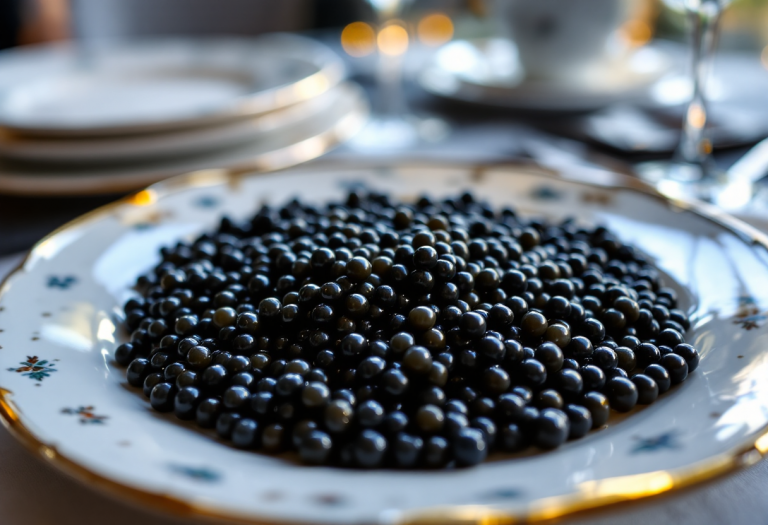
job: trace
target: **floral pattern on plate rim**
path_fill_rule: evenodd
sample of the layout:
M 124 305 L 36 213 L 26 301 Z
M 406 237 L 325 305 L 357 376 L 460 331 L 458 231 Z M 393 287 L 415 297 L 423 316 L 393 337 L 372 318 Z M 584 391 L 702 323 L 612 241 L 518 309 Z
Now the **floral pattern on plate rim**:
M 13 372 L 21 373 L 21 374 L 39 382 L 45 378 L 50 376 L 50 374 L 57 371 L 54 363 L 47 360 L 40 360 L 38 356 L 27 356 L 27 360 L 19 363 L 21 366 L 14 368 L 9 368 L 6 370 Z
M 62 408 L 61 413 L 69 415 L 77 415 L 81 424 L 103 424 L 106 419 L 108 419 L 108 416 L 94 414 L 95 406 L 88 406 L 80 406 L 76 408 Z

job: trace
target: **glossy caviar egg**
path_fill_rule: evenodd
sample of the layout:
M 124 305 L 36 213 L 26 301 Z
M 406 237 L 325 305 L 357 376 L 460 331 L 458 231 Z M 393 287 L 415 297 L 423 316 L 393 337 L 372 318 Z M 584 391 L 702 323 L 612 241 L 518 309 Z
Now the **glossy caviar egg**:
M 423 332 L 431 329 L 435 324 L 437 320 L 437 315 L 433 309 L 425 306 L 420 306 L 411 310 L 408 315 L 408 323 L 413 329 L 419 332 Z
M 222 410 L 220 400 L 213 398 L 205 398 L 197 406 L 195 413 L 195 418 L 198 425 L 203 428 L 213 428 L 216 424 L 218 417 Z
M 638 398 L 638 391 L 634 383 L 628 379 L 620 377 L 616 377 L 606 382 L 606 391 L 611 407 L 621 411 L 627 411 L 632 409 L 637 404 Z
M 327 463 L 332 450 L 332 439 L 327 433 L 317 430 L 313 430 L 303 439 L 299 448 L 299 454 L 301 459 L 308 464 L 319 465 Z
M 569 420 L 569 439 L 577 439 L 586 435 L 593 427 L 592 413 L 586 407 L 576 404 L 570 404 L 565 407 L 564 412 L 567 416 Z
M 637 366 L 643 368 L 651 364 L 658 363 L 661 359 L 661 353 L 656 345 L 649 343 L 642 343 L 636 347 L 634 351 L 637 361 Z
M 552 373 L 556 372 L 562 368 L 564 357 L 560 347 L 553 343 L 549 342 L 545 342 L 538 346 L 535 351 L 534 357 L 546 367 L 548 373 Z
M 151 389 L 150 400 L 153 409 L 163 412 L 173 410 L 174 406 L 175 397 L 177 390 L 174 384 L 163 382 L 159 382 Z
M 455 438 L 453 448 L 453 453 L 458 463 L 463 466 L 468 466 L 475 465 L 483 461 L 487 456 L 489 447 L 485 440 L 485 436 L 482 431 L 474 428 L 464 428 L 459 432 Z
M 659 388 L 655 380 L 649 376 L 644 374 L 637 374 L 632 377 L 632 380 L 638 392 L 638 398 L 637 403 L 643 405 L 649 404 L 656 400 L 659 394 Z
M 367 468 L 373 468 L 379 466 L 382 462 L 387 449 L 387 441 L 381 434 L 373 430 L 368 429 L 363 431 L 358 438 L 354 446 L 354 455 L 357 463 L 360 467 Z
M 547 408 L 542 410 L 535 422 L 535 426 L 534 443 L 538 446 L 545 449 L 549 449 L 558 447 L 568 439 L 570 428 L 570 423 L 567 415 L 561 410 L 554 408 Z
M 548 408 L 556 408 L 560 409 L 564 406 L 564 402 L 563 398 L 559 392 L 553 389 L 545 389 L 536 394 L 533 401 L 537 408 L 541 410 Z
M 690 373 L 696 370 L 700 361 L 700 357 L 698 351 L 694 347 L 689 344 L 682 343 L 674 346 L 674 353 L 684 358 L 688 366 L 688 372 Z
M 688 366 L 686 361 L 682 356 L 672 353 L 663 356 L 661 359 L 659 364 L 667 371 L 673 385 L 682 382 L 687 378 L 688 372 Z
M 523 331 L 527 336 L 534 337 L 539 337 L 543 336 L 547 329 L 548 325 L 546 318 L 539 312 L 532 311 L 525 314 L 522 318 L 520 326 Z
M 471 312 L 463 314 L 459 322 L 459 326 L 463 333 L 470 337 L 474 338 L 482 336 L 486 332 L 487 323 L 484 316 L 478 314 L 478 313 Z

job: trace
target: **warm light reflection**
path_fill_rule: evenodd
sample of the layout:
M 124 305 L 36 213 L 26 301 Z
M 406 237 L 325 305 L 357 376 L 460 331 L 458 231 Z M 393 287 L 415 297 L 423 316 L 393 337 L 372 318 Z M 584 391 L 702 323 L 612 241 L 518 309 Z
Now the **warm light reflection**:
M 114 324 L 111 320 L 107 318 L 103 318 L 98 324 L 97 333 L 97 339 L 103 341 L 107 341 L 112 343 L 116 343 L 115 342 L 114 334 L 116 330 L 116 326 Z
M 133 195 L 128 197 L 127 200 L 130 204 L 137 206 L 146 206 L 150 205 L 156 201 L 156 195 L 154 191 L 150 190 L 143 190 Z
M 688 125 L 692 127 L 697 129 L 701 129 L 705 126 L 707 117 L 706 112 L 700 104 L 694 103 L 689 107 L 686 118 Z
M 296 84 L 291 91 L 290 96 L 293 100 L 307 100 L 315 97 L 327 91 L 330 87 L 329 81 L 327 77 L 323 75 L 313 75 L 296 83 Z
M 438 46 L 450 41 L 454 33 L 454 27 L 452 21 L 447 15 L 440 13 L 433 13 L 422 18 L 418 23 L 417 28 L 417 32 L 419 40 L 426 45 L 431 46 Z
M 660 493 L 670 489 L 674 486 L 674 481 L 671 475 L 664 471 L 621 477 L 610 478 L 598 481 L 593 481 L 582 483 L 579 487 L 582 492 L 594 497 L 601 498 L 616 496 L 620 496 L 626 499 L 632 499 Z
M 386 26 L 379 31 L 377 38 L 378 47 L 380 52 L 389 56 L 398 56 L 403 54 L 407 51 L 409 42 L 408 31 L 402 26 L 397 23 L 393 23 Z
M 766 454 L 768 451 L 768 434 L 765 434 L 756 440 L 755 445 L 758 451 L 762 454 Z
M 72 229 L 60 232 L 58 234 L 43 241 L 34 249 L 29 258 L 24 265 L 25 269 L 29 270 L 41 259 L 50 259 L 58 253 L 64 248 L 79 238 L 83 234 L 83 229 L 77 230 Z
M 94 329 L 96 313 L 93 304 L 86 302 L 76 302 L 69 305 L 67 310 L 58 314 L 54 320 L 41 326 L 40 331 L 40 337 L 46 341 L 61 347 L 82 352 L 87 352 L 93 350 L 94 338 Z
M 761 61 L 763 66 L 767 69 L 768 69 L 768 45 L 763 48 L 763 49 L 761 53 Z
M 375 48 L 376 37 L 374 29 L 368 24 L 363 22 L 354 22 L 347 25 L 343 30 L 341 36 L 341 43 L 345 52 L 351 56 L 356 57 L 363 57 L 373 52 Z
M 637 499 L 661 493 L 674 488 L 674 479 L 670 473 L 663 471 L 583 482 L 578 485 L 581 501 L 600 501 L 606 503 L 614 503 L 622 501 Z M 541 499 L 531 510 L 531 521 L 541 521 L 557 519 L 571 512 L 573 507 L 559 497 Z
M 639 47 L 649 42 L 653 35 L 651 26 L 645 20 L 630 20 L 623 25 L 620 29 L 620 33 L 626 43 L 632 47 Z

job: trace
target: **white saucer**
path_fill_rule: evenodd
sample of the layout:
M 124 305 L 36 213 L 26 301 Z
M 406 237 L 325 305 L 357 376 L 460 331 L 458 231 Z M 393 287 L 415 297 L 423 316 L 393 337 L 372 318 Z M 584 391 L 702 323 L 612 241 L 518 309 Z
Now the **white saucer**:
M 52 196 L 123 193 L 141 188 L 179 173 L 216 167 L 253 170 L 275 170 L 303 162 L 319 156 L 356 133 L 367 122 L 368 104 L 362 89 L 355 84 L 343 83 L 316 100 L 310 100 L 254 120 L 248 130 L 250 135 L 245 143 L 210 152 L 150 162 L 112 164 L 101 166 L 73 166 L 66 168 L 5 161 L 0 160 L 0 194 Z M 136 142 L 152 140 L 141 137 Z
M 75 164 L 82 166 L 127 160 L 138 161 L 148 161 L 179 156 L 212 152 L 223 148 L 255 143 L 264 139 L 266 135 L 327 110 L 329 105 L 337 103 L 341 93 L 348 90 L 335 88 L 318 96 L 303 102 L 265 114 L 215 125 L 148 134 L 96 137 L 29 137 L 0 130 L 0 157 L 37 164 Z
M 421 86 L 432 94 L 461 101 L 517 109 L 544 111 L 582 111 L 596 109 L 613 102 L 637 100 L 647 95 L 648 87 L 668 71 L 671 63 L 662 51 L 652 46 L 646 46 L 619 57 L 604 60 L 584 70 L 578 78 L 559 80 L 527 79 L 518 59 L 515 44 L 502 38 L 452 41 L 438 51 L 432 63 L 419 77 Z
M 330 49 L 313 40 L 290 34 L 272 34 L 253 39 L 185 39 L 149 40 L 99 46 L 94 48 L 56 45 L 0 53 L 0 126 L 20 133 L 51 136 L 56 135 L 74 136 L 133 133 L 166 130 L 184 126 L 209 124 L 270 111 L 319 95 L 340 82 L 345 75 L 343 63 Z

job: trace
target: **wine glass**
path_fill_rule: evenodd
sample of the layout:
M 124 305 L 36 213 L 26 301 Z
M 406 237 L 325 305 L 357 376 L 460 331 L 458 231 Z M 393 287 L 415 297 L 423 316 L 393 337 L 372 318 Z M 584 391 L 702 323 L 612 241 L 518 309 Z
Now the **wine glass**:
M 710 201 L 717 200 L 716 195 L 726 182 L 724 174 L 717 169 L 711 156 L 712 145 L 705 131 L 709 115 L 706 92 L 706 84 L 710 71 L 717 40 L 719 25 L 722 13 L 731 0 L 662 0 L 667 7 L 687 15 L 691 28 L 692 52 L 692 95 L 684 116 L 681 139 L 673 159 L 668 162 L 652 162 L 639 167 L 640 175 L 654 183 L 662 192 L 678 196 L 692 196 Z
M 446 125 L 437 119 L 421 119 L 408 112 L 403 92 L 403 64 L 409 45 L 410 37 L 405 24 L 399 19 L 414 0 L 365 0 L 373 9 L 377 19 L 378 29 L 376 40 L 376 47 L 378 51 L 378 61 L 375 76 L 376 84 L 374 93 L 373 114 L 367 125 L 349 142 L 349 146 L 356 150 L 372 151 L 405 149 L 425 139 L 432 142 L 444 136 Z

